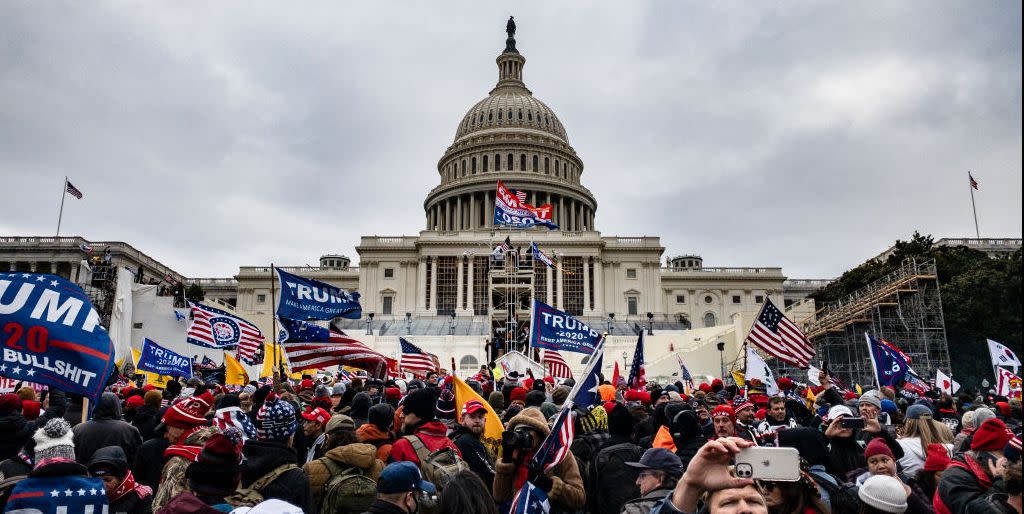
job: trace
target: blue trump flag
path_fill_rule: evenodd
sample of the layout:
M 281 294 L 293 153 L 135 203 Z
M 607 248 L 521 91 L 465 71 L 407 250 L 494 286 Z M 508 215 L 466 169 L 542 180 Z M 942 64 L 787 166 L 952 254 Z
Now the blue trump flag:
M 879 387 L 887 386 L 895 388 L 897 384 L 903 381 L 909 370 L 909 365 L 902 356 L 887 345 L 883 344 L 866 333 L 865 334 L 875 374 Z
M 277 311 L 278 317 L 296 320 L 330 320 L 337 317 L 352 319 L 359 319 L 362 315 L 359 301 L 360 295 L 356 292 L 350 292 L 323 282 L 304 278 L 276 268 L 281 284 L 280 296 Z
M 0 376 L 48 385 L 95 400 L 99 397 L 115 367 L 113 360 L 114 349 L 107 331 L 100 323 L 100 318 L 86 294 L 76 285 L 58 276 L 27 273 L 0 273 L 0 329 L 6 342 L 0 362 Z
M 595 348 L 604 336 L 581 321 L 565 312 L 556 309 L 535 299 L 531 311 L 530 346 L 560 351 L 568 351 L 587 354 L 593 354 Z
M 145 337 L 136 369 L 164 376 L 176 376 L 188 378 L 192 377 L 192 363 L 191 359 L 163 347 Z

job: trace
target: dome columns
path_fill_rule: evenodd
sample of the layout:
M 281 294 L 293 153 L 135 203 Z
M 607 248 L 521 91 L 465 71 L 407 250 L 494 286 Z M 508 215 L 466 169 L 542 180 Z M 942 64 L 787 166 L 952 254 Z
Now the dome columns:
M 437 231 L 483 230 L 493 228 L 494 195 L 493 191 L 470 191 L 456 193 L 445 197 L 436 199 L 426 206 L 427 217 L 426 230 Z M 534 205 L 553 204 L 552 220 L 564 231 L 578 231 L 593 230 L 595 209 L 592 200 L 571 194 L 524 189 L 527 193 L 529 202 Z

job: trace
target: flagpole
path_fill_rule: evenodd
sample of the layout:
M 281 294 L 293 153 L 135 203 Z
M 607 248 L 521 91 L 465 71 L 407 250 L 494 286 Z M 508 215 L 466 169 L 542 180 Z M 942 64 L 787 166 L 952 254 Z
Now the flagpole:
M 980 239 L 980 233 L 979 229 L 974 196 L 973 192 L 974 190 L 973 181 L 969 170 L 969 190 L 971 197 L 972 205 L 972 209 L 976 231 L 976 238 Z
M 877 363 L 875 359 L 870 337 L 865 330 L 865 335 L 866 343 L 868 347 L 868 354 L 871 365 L 872 370 L 876 381 L 876 385 L 881 389 L 881 384 L 878 375 Z
M 274 356 L 275 364 L 279 371 L 282 382 L 284 379 L 284 372 L 280 353 L 277 347 L 278 342 L 277 339 L 277 324 L 276 311 L 277 313 L 279 299 L 276 298 L 275 273 L 275 267 L 273 263 L 271 263 L 270 271 L 271 277 L 271 282 L 272 304 L 275 310 L 272 314 L 272 323 L 271 346 Z
M 62 192 L 62 196 L 59 213 L 58 219 L 58 223 L 55 238 L 59 238 L 60 228 L 62 219 L 62 215 L 63 207 L 67 192 L 67 185 L 68 179 L 65 175 L 65 181 L 63 185 Z

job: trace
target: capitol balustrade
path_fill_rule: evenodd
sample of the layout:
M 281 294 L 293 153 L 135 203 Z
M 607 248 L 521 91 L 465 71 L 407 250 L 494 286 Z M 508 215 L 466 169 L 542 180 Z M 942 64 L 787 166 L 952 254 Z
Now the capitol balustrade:
M 90 242 L 79 236 L 54 237 L 38 236 L 9 236 L 0 238 L 0 251 L 9 250 L 15 250 L 19 253 L 17 259 L 12 255 L 7 255 L 4 259 L 21 261 L 28 260 L 48 262 L 56 262 L 56 255 L 46 255 L 42 252 L 73 252 L 78 259 L 72 264 L 77 265 L 79 260 L 95 255 L 101 255 L 108 247 L 112 257 L 126 259 L 150 271 L 154 271 L 161 276 L 169 275 L 177 281 L 184 281 L 185 277 L 162 263 L 145 254 L 127 243 L 115 241 L 109 242 Z M 82 249 L 83 244 L 89 246 L 93 250 L 91 254 L 86 252 Z
M 664 274 L 685 277 L 693 277 L 726 276 L 749 277 L 753 276 L 772 279 L 785 278 L 780 267 L 703 267 L 694 269 L 667 267 L 660 268 Z

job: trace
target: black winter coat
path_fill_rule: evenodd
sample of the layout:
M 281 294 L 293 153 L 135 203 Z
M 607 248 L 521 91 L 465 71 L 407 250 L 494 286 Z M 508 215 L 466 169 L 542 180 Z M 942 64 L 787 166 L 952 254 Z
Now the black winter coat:
M 157 438 L 148 440 L 142 444 L 137 452 L 134 462 L 131 467 L 134 476 L 137 482 L 151 487 L 155 491 L 159 488 L 161 474 L 164 464 L 164 459 L 163 455 L 166 449 L 170 446 L 170 442 L 163 438 Z
M 487 449 L 476 435 L 472 434 L 469 430 L 462 426 L 458 426 L 450 436 L 453 441 L 459 450 L 463 458 L 467 463 L 472 471 L 477 474 L 488 488 L 489 491 L 493 484 L 495 474 L 494 461 Z
M 833 475 L 845 481 L 850 481 L 849 472 L 867 467 L 867 463 L 864 454 L 864 449 L 869 441 L 877 436 L 883 438 L 894 454 L 896 461 L 903 457 L 903 447 L 884 429 L 878 433 L 858 431 L 850 438 L 835 438 L 829 439 L 829 451 L 827 469 Z
M 14 457 L 23 449 L 25 444 L 33 435 L 37 429 L 42 427 L 51 419 L 63 417 L 67 409 L 67 403 L 64 393 L 59 390 L 50 389 L 50 408 L 45 413 L 35 420 L 31 421 L 26 420 L 20 411 L 7 413 L 0 416 L 0 461 Z
M 248 440 L 242 450 L 244 456 L 246 460 L 242 468 L 242 476 L 241 483 L 242 487 L 247 487 L 258 479 L 284 464 L 296 464 L 297 456 L 294 450 L 283 443 L 271 441 Z M 301 468 L 297 467 L 284 473 L 262 490 L 261 494 L 267 499 L 279 499 L 302 508 L 305 514 L 316 514 L 316 508 L 312 503 L 312 497 L 308 479 Z
M 142 437 L 137 428 L 122 420 L 122 413 L 119 399 L 115 393 L 104 393 L 100 398 L 93 412 L 92 419 L 73 428 L 73 440 L 75 444 L 76 460 L 81 463 L 88 463 L 95 451 L 106 446 L 120 446 L 125 452 L 129 462 L 133 461 L 135 454 L 142 442 Z
M 158 436 L 155 432 L 156 426 L 160 423 L 161 419 L 160 409 L 155 409 L 147 406 L 143 406 L 137 410 L 134 419 L 130 423 L 138 429 L 143 441 L 147 441 Z
M 971 514 L 994 513 L 1003 512 L 1000 503 L 989 497 L 1001 493 L 1004 491 L 1002 478 L 998 478 L 993 481 L 991 486 L 987 489 L 980 484 L 976 475 L 971 471 L 955 465 L 950 465 L 944 472 L 938 486 L 939 497 L 951 512 L 958 514 Z M 955 457 L 953 461 L 965 462 L 965 459 L 971 458 L 969 453 Z M 979 468 L 984 466 L 983 462 L 978 464 Z

